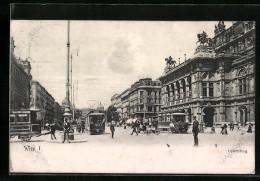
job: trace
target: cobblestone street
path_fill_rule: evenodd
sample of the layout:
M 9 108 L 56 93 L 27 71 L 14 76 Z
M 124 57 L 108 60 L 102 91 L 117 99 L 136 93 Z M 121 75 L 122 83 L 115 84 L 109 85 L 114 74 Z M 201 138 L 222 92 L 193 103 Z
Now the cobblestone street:
M 62 143 L 60 134 L 56 132 L 57 140 L 51 140 L 50 135 L 45 135 L 38 137 L 33 137 L 30 142 L 22 142 L 15 137 L 10 139 L 10 170 L 17 172 L 55 172 L 78 173 L 171 173 L 233 173 L 241 174 L 241 167 L 243 167 L 243 173 L 254 173 L 254 160 L 255 156 L 254 143 L 254 137 L 255 133 L 247 133 L 245 128 L 238 130 L 236 129 L 232 132 L 228 131 L 228 135 L 221 135 L 218 127 L 215 134 L 211 134 L 209 128 L 203 133 L 199 134 L 199 147 L 193 147 L 193 137 L 190 128 L 187 134 L 171 134 L 168 132 L 162 132 L 158 135 L 153 134 L 147 135 L 141 132 L 138 136 L 134 134 L 130 136 L 132 128 L 123 129 L 123 127 L 116 127 L 115 136 L 113 140 L 107 126 L 106 133 L 102 135 L 94 135 L 75 133 L 75 140 L 70 143 Z M 28 147 L 34 148 L 28 151 Z

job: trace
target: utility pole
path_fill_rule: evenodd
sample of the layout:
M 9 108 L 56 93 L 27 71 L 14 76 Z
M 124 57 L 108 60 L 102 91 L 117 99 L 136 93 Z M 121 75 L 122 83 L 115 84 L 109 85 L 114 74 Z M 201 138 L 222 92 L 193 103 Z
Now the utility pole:
M 70 101 L 71 99 L 71 105 L 73 108 L 73 102 L 72 95 L 73 97 L 72 93 L 73 94 L 72 90 L 73 92 L 72 88 L 73 84 L 72 79 L 72 53 L 71 56 L 71 62 L 70 66 L 71 64 L 70 69 L 70 88 L 71 92 L 70 90 L 71 94 L 70 97 L 71 95 Z
M 65 110 L 64 117 L 67 117 L 71 116 L 70 111 L 70 105 L 69 94 L 70 96 L 69 91 L 69 85 L 70 87 L 69 82 L 69 60 L 70 56 L 69 58 L 70 52 L 70 21 L 68 21 L 67 28 L 68 32 L 67 37 L 68 38 L 67 41 L 67 68 L 66 77 L 67 81 L 66 84 L 66 101 Z

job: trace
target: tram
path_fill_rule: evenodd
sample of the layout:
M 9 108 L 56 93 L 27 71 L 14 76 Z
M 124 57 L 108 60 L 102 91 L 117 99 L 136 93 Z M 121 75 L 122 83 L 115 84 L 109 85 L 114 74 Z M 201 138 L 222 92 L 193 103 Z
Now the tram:
M 89 125 L 89 133 L 90 135 L 97 134 L 101 134 L 105 132 L 105 114 L 103 113 L 92 113 L 88 115 Z
M 37 122 L 36 117 L 37 119 L 37 114 L 35 114 L 41 110 L 37 109 L 22 109 L 20 110 L 10 110 L 10 131 L 9 133 L 11 138 L 17 136 L 18 136 L 18 138 L 24 141 L 28 141 L 30 140 L 32 136 L 37 136 L 41 135 L 41 127 L 39 122 Z

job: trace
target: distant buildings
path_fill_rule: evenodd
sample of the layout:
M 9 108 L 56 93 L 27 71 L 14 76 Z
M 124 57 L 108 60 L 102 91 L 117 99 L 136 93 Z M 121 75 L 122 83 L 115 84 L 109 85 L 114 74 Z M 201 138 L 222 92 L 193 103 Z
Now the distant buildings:
M 37 113 L 37 119 L 41 121 L 43 125 L 44 125 L 49 122 L 53 122 L 54 120 L 54 108 L 55 100 L 41 84 L 37 81 L 33 80 L 32 82 L 31 80 L 31 107 L 38 109 L 42 110 L 41 111 Z
M 118 112 L 120 117 L 122 118 L 139 117 L 143 118 L 144 117 L 156 117 L 160 111 L 161 107 L 161 97 L 160 99 L 161 91 L 161 85 L 160 81 L 156 80 L 154 81 L 150 78 L 144 78 L 136 82 L 129 88 L 124 91 L 120 94 L 115 94 L 111 99 L 112 105 L 117 108 L 117 112 Z
M 215 27 L 215 36 L 211 39 L 207 38 L 207 35 L 203 33 L 198 35 L 200 38 L 200 44 L 196 50 L 193 58 L 189 59 L 176 67 L 168 64 L 165 69 L 165 74 L 158 79 L 162 82 L 162 107 L 159 115 L 160 121 L 171 121 L 173 112 L 185 112 L 187 115 L 185 120 L 192 121 L 192 116 L 196 116 L 197 120 L 205 122 L 206 126 L 211 126 L 215 123 L 228 122 L 239 122 L 243 125 L 250 121 L 255 121 L 255 22 L 251 21 L 245 21 L 235 22 L 230 28 L 226 29 L 223 21 L 221 21 Z

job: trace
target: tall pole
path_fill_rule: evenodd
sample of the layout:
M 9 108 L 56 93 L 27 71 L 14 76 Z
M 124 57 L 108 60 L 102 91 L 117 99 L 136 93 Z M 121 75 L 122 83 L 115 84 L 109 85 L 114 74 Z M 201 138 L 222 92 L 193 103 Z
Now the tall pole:
M 70 21 L 68 21 L 68 28 L 67 26 L 68 30 L 67 49 L 67 79 L 66 90 L 66 94 L 67 104 L 70 105 L 69 102 L 70 104 L 69 95 L 70 95 L 69 90 L 69 81 L 70 83 L 69 78 L 69 66 L 70 68 L 69 63 L 70 65 L 69 61 L 70 57 L 69 58 L 70 52 Z
M 70 112 L 70 107 L 69 92 L 69 85 L 70 87 L 69 82 L 70 84 L 69 79 L 69 60 L 70 56 L 69 58 L 70 52 L 70 21 L 68 21 L 67 28 L 68 32 L 67 39 L 67 67 L 66 80 L 67 78 L 66 85 L 66 103 L 64 116 L 68 116 L 71 115 Z
M 73 87 L 72 76 L 72 52 L 71 54 L 71 58 L 70 71 L 70 88 L 71 96 L 70 100 L 71 102 L 71 106 L 73 106 L 73 97 L 72 99 L 73 92 L 72 85 Z
M 73 86 L 73 99 L 72 100 L 73 104 L 72 102 L 73 114 L 73 121 L 74 119 L 75 111 L 74 98 L 74 83 Z

